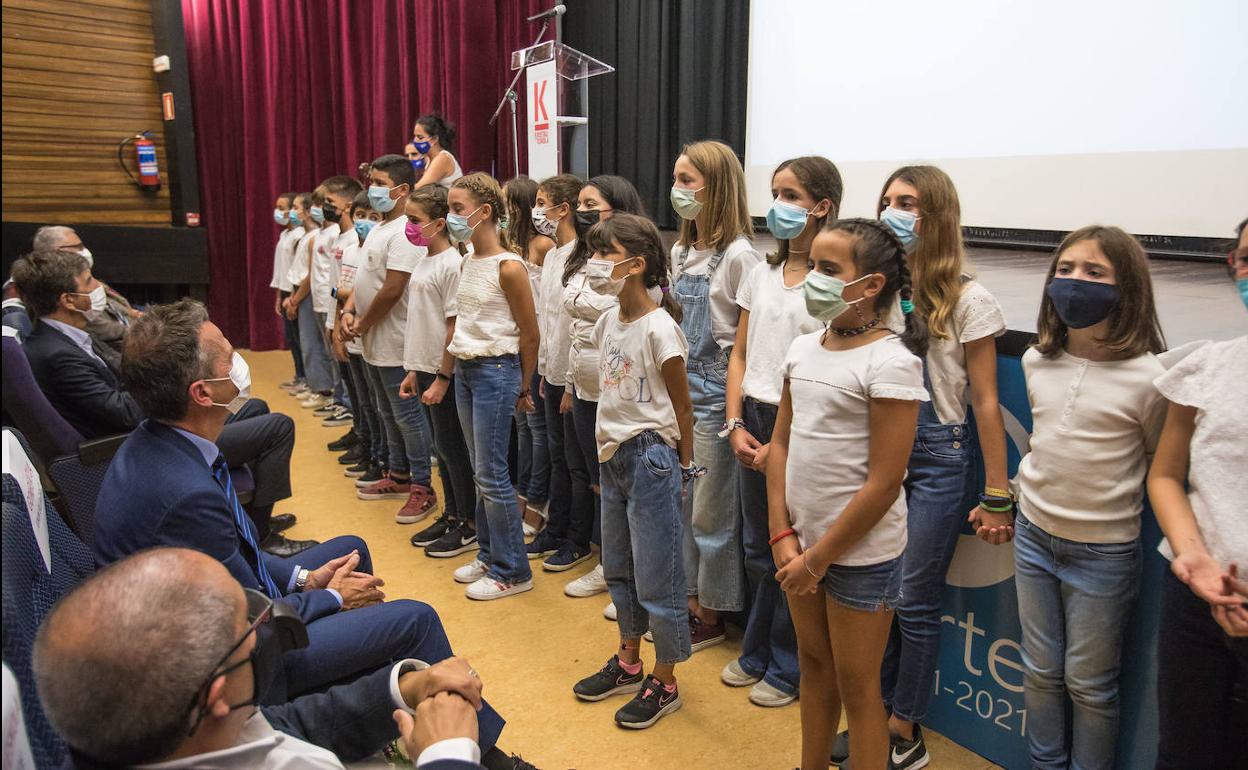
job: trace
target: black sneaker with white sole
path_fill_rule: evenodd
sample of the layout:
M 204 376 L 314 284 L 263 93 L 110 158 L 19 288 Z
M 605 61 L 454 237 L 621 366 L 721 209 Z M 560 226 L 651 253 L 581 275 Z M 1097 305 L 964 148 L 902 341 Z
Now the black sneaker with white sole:
M 651 726 L 664 716 L 677 710 L 682 706 L 678 691 L 674 685 L 670 691 L 661 681 L 652 675 L 645 679 L 638 694 L 628 703 L 616 712 L 615 719 L 617 726 L 633 729 L 643 729 Z
M 550 572 L 560 572 L 565 571 L 589 559 L 592 554 L 589 548 L 581 549 L 568 540 L 559 548 L 557 552 L 545 559 L 542 563 L 543 570 Z
M 613 655 L 606 665 L 596 673 L 577 682 L 573 688 L 574 695 L 580 700 L 594 702 L 600 701 L 614 695 L 637 692 L 646 678 L 643 670 L 639 670 L 636 674 L 630 674 L 624 670 L 617 655 Z
M 544 529 L 537 534 L 531 542 L 526 545 L 527 558 L 531 560 L 542 559 L 556 554 L 564 543 L 564 539 L 555 536 Z
M 369 465 L 368 470 L 361 475 L 355 478 L 355 486 L 358 488 L 366 487 L 376 483 L 385 477 L 386 470 L 380 463 L 374 462 Z
M 356 445 L 348 450 L 337 458 L 337 462 L 342 465 L 349 466 L 357 463 L 364 458 L 366 453 L 362 446 Z
M 913 739 L 909 740 L 894 735 L 890 737 L 890 749 L 889 766 L 890 770 L 919 770 L 928 766 L 931 760 L 923 740 L 920 726 L 915 724 L 913 728 Z
M 434 558 L 449 558 L 478 549 L 477 537 L 476 532 L 464 524 L 447 531 L 442 537 L 425 547 L 426 556 Z
M 457 528 L 457 523 L 444 515 L 440 517 L 431 525 L 414 534 L 409 540 L 414 547 L 425 547 L 437 541 L 449 532 Z
M 349 478 L 357 479 L 366 475 L 373 464 L 370 458 L 364 457 L 360 462 L 348 467 L 343 470 L 344 475 Z
M 325 416 L 321 423 L 325 427 L 336 427 L 353 424 L 353 416 L 350 410 L 341 406 L 336 406 L 332 412 Z
M 831 753 L 829 763 L 839 767 L 848 761 L 849 753 L 849 735 L 848 730 L 839 733 L 836 737 Z
M 334 441 L 327 443 L 328 450 L 335 452 L 344 451 L 360 443 L 358 435 L 352 429 L 345 434 Z

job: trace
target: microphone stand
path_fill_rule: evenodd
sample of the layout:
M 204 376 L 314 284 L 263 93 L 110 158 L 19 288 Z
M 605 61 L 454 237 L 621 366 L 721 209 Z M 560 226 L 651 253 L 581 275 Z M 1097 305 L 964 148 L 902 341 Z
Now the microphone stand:
M 520 172 L 518 152 L 518 137 L 517 108 L 518 94 L 514 87 L 527 67 L 527 63 L 518 69 L 489 121 L 489 125 L 495 125 L 505 105 L 510 105 L 514 176 L 519 176 Z M 530 48 L 540 43 L 549 26 L 549 19 L 546 19 Z

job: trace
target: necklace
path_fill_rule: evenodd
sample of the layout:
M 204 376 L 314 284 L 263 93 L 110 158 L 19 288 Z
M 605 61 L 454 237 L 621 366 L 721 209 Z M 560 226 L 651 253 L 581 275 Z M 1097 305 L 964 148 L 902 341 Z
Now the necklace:
M 876 327 L 880 323 L 880 319 L 877 317 L 859 326 L 850 328 L 841 328 L 829 326 L 826 329 L 842 337 L 851 337 L 860 335 Z

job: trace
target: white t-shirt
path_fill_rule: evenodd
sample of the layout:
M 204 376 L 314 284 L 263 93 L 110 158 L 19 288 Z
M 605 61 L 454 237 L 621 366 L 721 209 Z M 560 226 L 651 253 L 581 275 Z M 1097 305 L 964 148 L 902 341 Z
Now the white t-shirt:
M 338 281 L 339 293 L 353 291 L 357 272 L 362 262 L 363 252 L 358 236 L 353 229 L 348 233 L 344 233 L 341 238 L 345 239 L 349 237 L 342 249 L 340 272 Z M 361 341 L 357 338 L 346 343 L 346 349 L 350 353 L 362 356 L 363 350 Z
M 762 259 L 750 241 L 743 236 L 739 236 L 729 244 L 711 280 L 709 301 L 713 340 L 723 349 L 728 349 L 734 344 L 739 316 L 737 297 L 750 272 Z M 671 251 L 673 287 L 682 272 L 691 275 L 706 275 L 714 251 L 690 249 L 683 268 L 679 264 L 684 247 L 676 242 Z
M 949 336 L 944 339 L 930 338 L 927 357 L 928 374 L 932 387 L 932 402 L 941 424 L 960 424 L 965 422 L 969 395 L 969 382 L 964 344 L 981 338 L 1001 336 L 1007 328 L 1002 308 L 993 295 L 975 280 L 968 280 L 962 284 L 962 292 L 950 320 Z
M 538 373 L 553 385 L 563 386 L 567 384 L 566 375 L 571 342 L 571 319 L 562 303 L 563 294 L 562 275 L 568 258 L 577 242 L 573 240 L 563 245 L 548 250 L 543 262 L 540 284 L 538 311 L 540 337 Z
M 413 272 L 418 260 L 427 254 L 427 248 L 413 246 L 405 234 L 406 217 L 400 216 L 393 220 L 379 224 L 371 230 L 362 248 L 363 256 L 361 265 L 356 274 L 354 289 L 355 294 L 356 318 L 361 320 L 384 283 L 388 269 L 409 274 Z M 366 362 L 375 366 L 403 366 L 404 340 L 407 325 L 408 289 L 405 281 L 404 291 L 386 316 L 369 329 L 363 336 L 363 355 Z
M 473 256 L 464 259 L 459 285 L 457 322 L 453 339 L 447 349 L 453 356 L 462 359 L 518 354 L 520 332 L 500 281 L 501 263 L 508 261 L 524 262 L 518 255 L 508 252 L 483 257 Z
M 340 234 L 340 226 L 336 223 L 332 223 L 317 232 L 314 243 L 311 271 L 310 288 L 314 312 L 327 313 L 334 311 L 335 302 L 330 292 L 333 285 L 334 261 L 334 246 Z
M 293 292 L 309 276 L 310 264 L 310 254 L 309 249 L 314 245 L 316 237 L 320 231 L 316 230 L 306 231 L 300 236 L 292 252 L 287 276 Z
M 611 458 L 621 444 L 647 430 L 655 431 L 674 448 L 681 436 L 673 404 L 662 374 L 662 364 L 673 357 L 685 358 L 689 350 L 678 323 L 661 307 L 629 323 L 620 321 L 618 304 L 602 314 L 591 332 L 591 343 L 602 353 L 599 359 L 599 392 L 596 427 L 599 462 L 605 462 Z
M 820 540 L 867 480 L 870 443 L 870 398 L 925 401 L 930 399 L 923 385 L 921 361 L 894 335 L 854 349 L 830 352 L 820 344 L 822 330 L 795 338 L 783 363 L 783 375 L 789 382 L 793 408 L 785 486 L 790 517 L 804 551 Z M 837 558 L 836 565 L 859 566 L 878 564 L 901 556 L 907 543 L 907 508 L 904 494 L 900 494 L 874 528 Z
M 1093 362 L 1063 353 L 1049 360 L 1033 347 L 1024 354 L 1022 361 L 1033 422 L 1029 453 L 1021 459 L 1016 478 L 1021 512 L 1048 534 L 1083 543 L 1120 543 L 1134 540 L 1139 534 L 1148 458 L 1155 450 L 1165 416 L 1166 402 L 1152 382 L 1166 371 L 1156 356 L 1149 354 L 1122 361 Z
M 1225 569 L 1232 562 L 1248 567 L 1248 515 L 1244 507 L 1248 494 L 1248 413 L 1243 401 L 1248 375 L 1248 335 L 1226 341 L 1206 343 L 1155 380 L 1155 386 L 1164 398 L 1177 404 L 1197 408 L 1195 426 L 1190 445 L 1188 480 L 1188 495 L 1200 534 L 1211 556 Z M 1174 555 L 1169 544 L 1163 541 L 1161 552 L 1170 560 Z
M 789 346 L 796 337 L 820 330 L 823 324 L 807 312 L 804 296 L 804 280 L 791 287 L 784 286 L 784 266 L 761 262 L 750 271 L 737 296 L 737 305 L 750 313 L 747 335 L 746 364 L 742 385 L 743 395 L 777 406 L 781 399 L 783 380 L 782 368 Z
M 292 229 L 284 231 L 279 239 L 275 254 L 274 274 L 270 286 L 284 292 L 290 293 L 294 289 L 289 279 L 289 274 L 292 258 L 299 241 L 305 233 L 303 226 L 297 226 Z
M 359 242 L 358 235 L 353 228 L 344 232 L 340 232 L 330 245 L 331 259 L 328 286 L 332 288 L 339 286 L 341 280 L 343 255 L 348 247 L 358 246 Z M 333 330 L 339 300 L 331 295 L 330 300 L 330 308 L 326 314 L 325 329 Z
M 438 254 L 426 256 L 418 261 L 409 281 L 406 342 L 404 352 L 405 370 L 432 373 L 439 371 L 446 342 L 446 319 L 457 316 L 457 296 L 463 258 L 453 246 Z
M 571 343 L 568 358 L 568 366 L 565 382 L 575 385 L 576 396 L 583 400 L 597 401 L 599 392 L 599 352 L 593 341 L 595 325 L 605 312 L 619 306 L 618 297 L 597 293 L 589 287 L 586 275 L 587 270 L 583 267 L 570 278 L 563 291 L 562 298 L 563 307 L 571 319 Z

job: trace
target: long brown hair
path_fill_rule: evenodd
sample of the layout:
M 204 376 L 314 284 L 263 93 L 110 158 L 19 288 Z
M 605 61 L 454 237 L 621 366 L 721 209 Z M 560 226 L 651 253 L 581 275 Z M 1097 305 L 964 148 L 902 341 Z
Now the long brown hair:
M 706 140 L 686 145 L 681 152 L 703 176 L 705 182 L 703 214 L 707 232 L 699 234 L 695 220 L 681 220 L 678 243 L 691 248 L 701 238 L 711 250 L 724 251 L 738 236 L 753 237 L 753 229 L 746 198 L 744 176 L 741 163 L 730 147 L 718 141 Z
M 801 186 L 817 203 L 826 198 L 831 204 L 828 213 L 817 220 L 816 233 L 829 221 L 835 221 L 839 216 L 839 209 L 843 195 L 843 181 L 839 171 L 833 162 L 821 156 L 803 156 L 783 161 L 777 166 L 772 175 L 772 180 L 781 171 L 787 169 L 791 171 Z M 767 255 L 766 261 L 773 266 L 784 264 L 789 254 L 789 240 L 778 240 L 779 247 L 775 253 Z
M 1167 349 L 1155 307 L 1148 257 L 1140 243 L 1128 233 L 1115 226 L 1090 225 L 1075 231 L 1065 237 L 1055 252 L 1047 274 L 1037 323 L 1038 339 L 1037 349 L 1047 358 L 1057 357 L 1063 350 L 1068 338 L 1068 328 L 1058 315 L 1054 304 L 1047 292 L 1048 285 L 1053 281 L 1061 255 L 1070 247 L 1085 240 L 1094 240 L 1112 265 L 1119 296 L 1118 301 L 1108 315 L 1109 329 L 1107 336 L 1096 341 L 1122 359 L 1133 358 L 1148 353 L 1159 353 Z
M 508 226 L 507 230 L 513 250 L 527 261 L 529 244 L 538 234 L 531 218 L 531 213 L 534 206 L 539 183 L 525 175 L 521 174 L 508 181 L 503 187 L 507 212 Z
M 915 311 L 923 317 L 933 338 L 945 339 L 951 335 L 951 319 L 962 292 L 962 276 L 966 268 L 960 221 L 960 203 L 954 183 L 944 171 L 932 165 L 917 165 L 898 168 L 884 183 L 877 205 L 877 217 L 885 210 L 884 198 L 890 185 L 897 179 L 916 187 L 922 219 L 919 237 L 910 254 L 910 267 L 913 274 Z
M 628 255 L 643 258 L 647 267 L 643 275 L 645 287 L 659 287 L 662 293 L 661 306 L 679 323 L 682 317 L 682 308 L 670 292 L 670 262 L 669 251 L 665 249 L 658 228 L 646 217 L 617 211 L 611 217 L 601 220 L 586 233 L 584 241 L 591 253 L 607 250 L 616 241 Z

